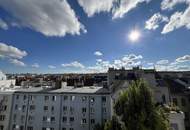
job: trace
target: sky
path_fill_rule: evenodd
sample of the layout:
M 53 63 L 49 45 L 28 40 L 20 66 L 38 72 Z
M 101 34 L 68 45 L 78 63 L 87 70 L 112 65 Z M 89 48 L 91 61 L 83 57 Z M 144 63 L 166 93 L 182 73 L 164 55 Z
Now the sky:
M 0 0 L 0 70 L 6 73 L 83 73 L 106 72 L 109 67 L 119 68 L 124 67 L 128 69 L 136 66 L 140 66 L 147 69 L 155 68 L 159 71 L 190 71 L 190 65 L 190 0 Z

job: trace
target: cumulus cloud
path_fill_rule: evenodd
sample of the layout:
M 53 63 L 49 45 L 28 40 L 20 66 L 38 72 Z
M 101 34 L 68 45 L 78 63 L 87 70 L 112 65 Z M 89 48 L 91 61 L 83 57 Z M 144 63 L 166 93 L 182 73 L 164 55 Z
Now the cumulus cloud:
M 127 13 L 136 7 L 137 7 L 138 4 L 145 2 L 149 2 L 151 0 L 119 0 L 119 1 L 117 0 L 117 2 L 115 2 L 115 4 L 112 10 L 113 15 L 113 19 L 120 18 L 121 18 Z
M 47 36 L 66 36 L 64 35 L 69 34 L 76 35 L 74 34 L 80 35 L 81 31 L 86 32 L 85 28 L 84 27 L 79 21 L 74 11 L 70 6 L 66 0 L 1 0 L 0 3 L 0 7 L 1 7 L 8 12 L 15 18 L 16 18 L 15 23 L 20 26 L 28 27 Z
M 138 6 L 138 4 L 145 2 L 149 2 L 151 0 L 78 0 L 79 4 L 83 9 L 88 16 L 88 17 L 92 17 L 94 14 L 102 12 L 112 12 L 112 19 L 121 18 L 126 14 L 133 9 Z
M 160 24 L 163 22 L 167 22 L 169 20 L 167 16 L 161 15 L 160 13 L 156 13 L 151 17 L 149 17 L 151 18 L 147 20 L 145 24 L 145 28 L 149 30 L 154 30 L 158 28 L 159 27 L 159 23 Z
M 81 68 L 85 68 L 85 66 L 79 62 L 77 61 L 72 61 L 74 62 L 63 64 L 62 63 L 62 67 L 68 67 Z
M 79 5 L 80 5 L 88 16 L 88 17 L 92 17 L 94 14 L 102 12 L 109 12 L 111 10 L 113 3 L 114 0 L 78 0 Z
M 111 67 L 117 68 L 118 69 L 123 67 L 128 69 L 133 67 L 138 66 L 142 64 L 141 59 L 143 59 L 142 55 L 128 54 L 130 55 L 125 55 L 122 57 L 118 59 L 116 59 L 112 61 L 105 60 L 99 59 L 96 60 L 96 65 L 87 67 L 87 69 L 86 67 L 87 71 L 94 72 L 105 72 Z
M 17 66 L 25 67 L 27 65 L 25 63 L 17 59 L 10 59 L 10 63 L 11 63 Z
M 99 51 L 95 51 L 97 52 L 94 52 L 94 55 L 98 56 L 102 56 L 103 54 L 103 53 Z
M 160 60 L 156 62 L 156 64 L 161 65 L 165 65 L 169 63 L 169 61 L 167 60 Z
M 27 55 L 27 52 L 25 51 L 23 51 L 13 46 L 5 44 L 6 43 L 1 43 L 0 41 L 0 54 L 2 57 L 6 57 L 11 58 L 21 59 Z
M 48 64 L 48 68 L 53 69 L 57 68 L 55 67 L 57 66 L 49 65 Z
M 177 4 L 182 3 L 186 3 L 188 6 L 185 10 L 184 12 L 180 12 L 178 11 L 172 14 L 169 21 L 164 27 L 161 33 L 164 34 L 168 33 L 175 30 L 176 29 L 183 27 L 187 27 L 185 28 L 190 29 L 190 0 L 164 0 L 162 3 L 162 9 L 171 9 Z
M 185 62 L 190 61 L 190 55 L 185 55 L 176 59 L 176 62 Z
M 0 28 L 6 30 L 8 29 L 8 27 L 7 23 L 0 18 Z
M 161 4 L 161 9 L 164 10 L 168 9 L 169 10 L 173 9 L 174 6 L 180 3 L 189 2 L 190 2 L 189 0 L 163 0 Z
M 33 68 L 39 68 L 41 66 L 37 63 L 33 63 L 35 64 L 31 65 Z

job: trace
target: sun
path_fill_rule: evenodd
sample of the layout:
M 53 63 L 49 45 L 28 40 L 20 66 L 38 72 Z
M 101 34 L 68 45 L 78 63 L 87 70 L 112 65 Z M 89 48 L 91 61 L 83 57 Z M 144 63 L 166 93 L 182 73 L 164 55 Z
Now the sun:
M 128 37 L 131 42 L 135 42 L 139 41 L 139 40 L 141 36 L 141 34 L 139 30 L 133 30 L 129 33 Z

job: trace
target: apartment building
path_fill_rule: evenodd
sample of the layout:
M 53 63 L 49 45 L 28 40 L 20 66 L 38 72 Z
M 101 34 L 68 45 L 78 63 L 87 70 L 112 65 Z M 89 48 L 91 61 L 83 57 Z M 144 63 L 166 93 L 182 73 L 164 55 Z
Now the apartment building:
M 9 130 L 9 124 L 11 115 L 12 105 L 12 93 L 14 92 L 9 91 L 11 92 L 0 92 L 0 130 Z
M 58 89 L 36 88 L 21 89 L 14 92 L 13 97 L 13 108 L 11 116 L 10 124 L 11 130 L 93 130 L 94 124 L 101 124 L 105 122 L 110 119 L 112 114 L 111 97 L 109 92 L 105 89 L 101 87 L 92 87 L 94 86 L 77 88 L 74 87 L 69 86 Z

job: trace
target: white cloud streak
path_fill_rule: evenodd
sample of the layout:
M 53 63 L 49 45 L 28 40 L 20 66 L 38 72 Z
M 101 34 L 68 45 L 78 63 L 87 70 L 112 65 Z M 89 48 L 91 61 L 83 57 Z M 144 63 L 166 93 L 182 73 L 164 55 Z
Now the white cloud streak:
M 60 65 L 63 67 L 67 67 L 80 68 L 85 68 L 85 66 L 79 62 L 77 61 L 73 61 L 73 62 Z
M 17 59 L 10 59 L 10 63 L 11 63 L 17 66 L 25 67 L 27 65 L 25 63 Z
M 33 63 L 35 64 L 31 65 L 33 68 L 39 68 L 41 66 L 37 63 Z

